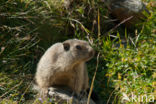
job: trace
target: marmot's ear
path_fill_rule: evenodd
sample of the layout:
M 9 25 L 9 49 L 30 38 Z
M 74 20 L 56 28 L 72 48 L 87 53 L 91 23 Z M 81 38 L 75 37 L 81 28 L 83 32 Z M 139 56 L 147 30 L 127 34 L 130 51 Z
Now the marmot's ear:
M 70 49 L 70 44 L 68 43 L 63 43 L 64 50 L 67 51 Z

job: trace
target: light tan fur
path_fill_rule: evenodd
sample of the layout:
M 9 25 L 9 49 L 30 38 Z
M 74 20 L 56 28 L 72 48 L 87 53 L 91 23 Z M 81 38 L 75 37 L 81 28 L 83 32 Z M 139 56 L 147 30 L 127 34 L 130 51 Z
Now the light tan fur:
M 70 39 L 71 40 L 67 40 L 62 43 L 57 43 L 51 46 L 44 54 L 41 58 L 38 64 L 36 73 L 35 78 L 36 83 L 39 88 L 39 91 L 41 95 L 46 96 L 48 92 L 48 88 L 54 86 L 65 86 L 69 88 L 74 92 L 79 95 L 81 91 L 86 91 L 89 87 L 88 77 L 88 73 L 86 68 L 86 64 L 85 62 L 89 60 L 93 57 L 94 53 L 94 51 L 92 47 L 85 41 L 84 40 Z

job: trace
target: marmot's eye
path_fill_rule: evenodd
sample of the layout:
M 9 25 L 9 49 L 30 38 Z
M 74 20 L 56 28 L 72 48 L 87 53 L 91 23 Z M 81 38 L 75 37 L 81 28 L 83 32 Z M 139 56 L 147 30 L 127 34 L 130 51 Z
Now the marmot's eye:
M 79 45 L 76 45 L 76 49 L 81 50 L 83 48 Z
M 70 44 L 68 43 L 63 43 L 64 49 L 66 51 L 68 51 L 70 48 Z

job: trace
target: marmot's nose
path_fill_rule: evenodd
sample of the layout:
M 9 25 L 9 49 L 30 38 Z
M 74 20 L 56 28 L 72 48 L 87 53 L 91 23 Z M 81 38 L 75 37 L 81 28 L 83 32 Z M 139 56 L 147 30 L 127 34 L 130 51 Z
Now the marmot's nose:
M 93 57 L 95 52 L 94 51 L 93 49 L 92 49 L 89 54 L 90 57 Z

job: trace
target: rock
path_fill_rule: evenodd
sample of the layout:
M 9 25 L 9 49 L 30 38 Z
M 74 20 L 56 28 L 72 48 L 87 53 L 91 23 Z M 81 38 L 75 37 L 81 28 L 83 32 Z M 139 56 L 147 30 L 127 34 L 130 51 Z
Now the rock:
M 51 87 L 50 86 L 48 94 L 49 98 L 55 100 L 55 102 L 57 102 L 59 104 L 65 104 L 63 103 L 72 104 L 87 104 L 87 99 L 88 101 L 87 97 L 83 96 L 83 98 L 82 96 L 80 100 L 78 97 L 74 96 L 72 96 L 72 92 L 69 90 L 57 88 Z M 90 100 L 90 104 L 96 104 L 91 98 Z
M 129 26 L 137 24 L 141 22 L 142 22 L 148 18 L 143 14 L 144 11 L 148 13 L 146 14 L 150 14 L 145 5 L 141 0 L 104 0 L 104 1 L 107 5 L 108 9 L 110 10 L 111 14 L 121 22 L 122 21 L 127 20 L 124 24 L 127 26 Z

